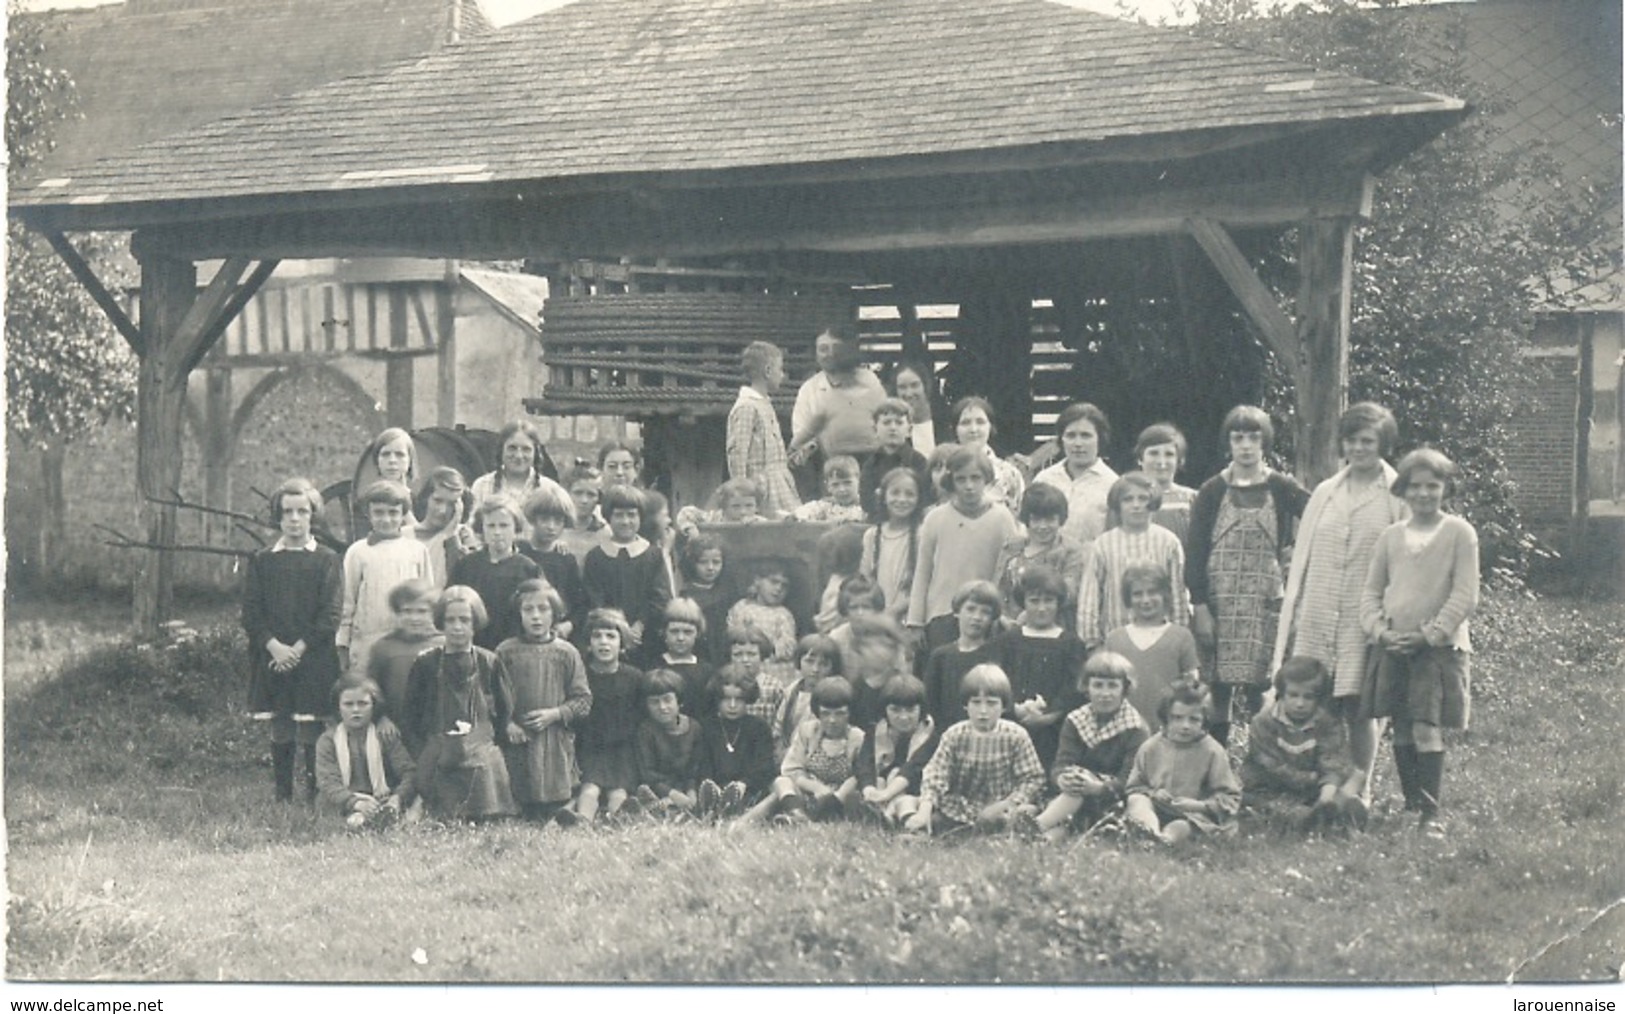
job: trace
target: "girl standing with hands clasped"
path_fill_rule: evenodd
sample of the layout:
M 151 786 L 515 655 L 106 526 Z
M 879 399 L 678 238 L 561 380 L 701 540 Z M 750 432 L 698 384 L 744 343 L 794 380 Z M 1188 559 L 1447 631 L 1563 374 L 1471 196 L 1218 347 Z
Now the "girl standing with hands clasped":
M 1192 509 L 1185 565 L 1185 579 L 1191 597 L 1193 634 L 1213 662 L 1209 665 L 1215 715 L 1211 733 L 1220 744 L 1228 743 L 1232 695 L 1244 693 L 1248 718 L 1257 711 L 1269 681 L 1268 669 L 1283 588 L 1284 560 L 1289 558 L 1294 523 L 1307 505 L 1308 492 L 1290 477 L 1272 470 L 1264 461 L 1273 441 L 1273 426 L 1267 414 L 1257 407 L 1243 405 L 1230 410 L 1221 427 L 1221 440 L 1230 457 L 1230 465 L 1202 485 Z
M 515 795 L 528 817 L 545 821 L 555 817 L 566 826 L 576 823 L 576 814 L 562 808 L 569 802 L 580 776 L 575 754 L 574 726 L 587 716 L 593 704 L 586 668 L 576 649 L 554 633 L 554 620 L 563 613 L 563 602 L 556 590 L 538 578 L 522 582 L 513 594 L 522 633 L 503 642 L 495 651 L 507 672 L 513 691 L 513 713 L 505 753 Z
M 1444 758 L 1443 729 L 1466 729 L 1470 715 L 1469 676 L 1470 643 L 1468 620 L 1479 602 L 1478 540 L 1474 527 L 1443 509 L 1456 484 L 1457 468 L 1444 454 L 1426 447 L 1406 455 L 1399 463 L 1392 491 L 1403 497 L 1412 514 L 1409 520 L 1388 527 L 1376 541 L 1360 610 L 1361 622 L 1379 654 L 1368 671 L 1362 694 L 1362 716 L 1393 718 L 1394 754 L 1407 809 L 1420 811 L 1420 828 L 1432 838 L 1444 835 L 1439 816 Z
M 251 664 L 249 707 L 253 717 L 270 722 L 276 800 L 292 801 L 296 751 L 303 747 L 308 791 L 314 793 L 315 762 L 314 747 L 322 730 L 321 717 L 328 711 L 329 691 L 341 668 L 334 642 L 343 608 L 343 582 L 339 559 L 332 550 L 320 545 L 311 534 L 311 522 L 322 506 L 322 496 L 308 480 L 296 478 L 283 482 L 271 496 L 271 515 L 282 533 L 276 542 L 250 559 L 243 593 L 242 624 L 247 635 Z

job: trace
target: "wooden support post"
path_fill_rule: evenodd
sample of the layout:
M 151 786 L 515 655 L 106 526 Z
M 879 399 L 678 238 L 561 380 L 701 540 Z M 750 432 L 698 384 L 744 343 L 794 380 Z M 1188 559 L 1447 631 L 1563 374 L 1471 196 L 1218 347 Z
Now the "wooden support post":
M 137 473 L 146 542 L 153 546 L 174 546 L 177 529 L 176 508 L 171 504 L 181 485 L 183 416 L 187 390 L 186 351 L 179 340 L 181 325 L 197 299 L 197 273 L 193 262 L 153 256 L 141 261 L 141 329 L 144 348 L 138 374 L 137 407 Z M 174 553 L 150 548 L 146 567 L 138 574 L 132 607 L 137 634 L 153 636 L 173 612 Z
M 458 301 L 461 294 L 461 277 L 458 261 L 447 261 L 441 294 L 436 303 L 437 397 L 436 424 L 448 428 L 455 426 L 457 413 L 457 359 L 456 326 Z
M 112 295 L 72 243 L 60 231 L 46 230 L 42 233 L 62 260 L 138 356 L 143 353 L 144 341 L 138 327 L 131 321 L 116 297 Z
M 1340 456 L 1338 424 L 1347 403 L 1352 276 L 1353 220 L 1347 217 L 1309 219 L 1299 225 L 1299 283 L 1296 332 L 1301 358 L 1297 388 L 1296 477 L 1311 487 L 1336 472 Z
M 1031 363 L 1032 359 L 1031 296 L 1009 279 L 995 279 L 962 302 L 961 317 L 963 333 L 956 337 L 956 357 L 968 354 L 968 360 L 959 367 L 960 394 L 981 394 L 994 406 L 997 448 L 1004 454 L 1030 452 L 1032 445 Z
M 202 441 L 204 504 L 225 510 L 231 509 L 230 466 L 234 451 L 235 430 L 232 424 L 232 371 L 228 368 L 213 366 L 206 371 Z M 232 522 L 223 516 L 210 516 L 205 520 L 206 543 L 223 544 L 229 537 Z
M 387 424 L 409 430 L 414 429 L 414 356 L 393 356 L 386 360 L 386 387 L 385 412 Z

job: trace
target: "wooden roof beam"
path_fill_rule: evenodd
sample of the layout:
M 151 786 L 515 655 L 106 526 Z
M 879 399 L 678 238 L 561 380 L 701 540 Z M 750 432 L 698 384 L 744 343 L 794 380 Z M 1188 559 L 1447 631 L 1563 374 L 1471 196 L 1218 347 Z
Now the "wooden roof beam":
M 115 328 L 138 357 L 145 354 L 146 343 L 140 329 L 130 318 L 124 309 L 73 244 L 61 231 L 41 228 L 40 232 L 91 297 L 107 316 Z

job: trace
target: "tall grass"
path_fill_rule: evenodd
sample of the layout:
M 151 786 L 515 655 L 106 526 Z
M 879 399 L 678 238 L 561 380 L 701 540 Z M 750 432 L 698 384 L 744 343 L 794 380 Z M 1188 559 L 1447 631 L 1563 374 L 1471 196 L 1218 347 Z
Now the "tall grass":
M 381 835 L 348 836 L 303 808 L 272 804 L 263 733 L 241 717 L 240 635 L 223 627 L 173 647 L 112 646 L 79 658 L 53 679 L 7 697 L 5 753 L 11 889 L 8 974 L 14 977 L 408 981 L 954 982 L 1479 981 L 1616 978 L 1625 911 L 1607 907 L 1625 894 L 1618 847 L 1625 762 L 1617 747 L 1625 722 L 1618 696 L 1625 609 L 1617 605 L 1495 600 L 1479 626 L 1474 730 L 1455 744 L 1445 782 L 1451 835 L 1443 845 L 1425 840 L 1392 807 L 1388 757 L 1380 759 L 1379 810 L 1368 835 L 1319 841 L 1257 834 L 1170 850 L 1113 838 L 1060 848 L 1010 839 L 910 842 L 853 826 L 741 831 L 658 823 L 570 832 L 515 823 L 481 828 L 426 824 Z

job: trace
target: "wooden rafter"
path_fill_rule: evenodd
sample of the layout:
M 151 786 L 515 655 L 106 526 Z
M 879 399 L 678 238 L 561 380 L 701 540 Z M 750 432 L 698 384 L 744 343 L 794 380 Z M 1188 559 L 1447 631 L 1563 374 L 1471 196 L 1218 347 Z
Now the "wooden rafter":
M 70 240 L 60 230 L 42 229 L 42 234 L 76 278 L 106 315 L 137 356 L 144 355 L 146 346 L 142 333 Z
M 224 331 L 270 277 L 280 262 L 275 258 L 262 259 L 239 285 L 235 281 L 242 276 L 242 267 L 233 267 L 238 260 L 246 263 L 247 258 L 231 258 L 220 270 L 210 285 L 210 292 L 226 273 L 229 266 L 233 268 L 235 275 L 226 287 L 229 292 L 218 306 L 218 310 L 204 321 L 201 329 L 187 348 L 184 364 L 188 372 L 198 366 L 202 359 L 218 340 Z M 193 307 L 194 312 L 207 301 L 210 294 L 206 292 Z M 183 337 L 187 334 L 185 322 L 182 324 Z
M 1288 366 L 1296 380 L 1303 380 L 1296 324 L 1280 307 L 1275 296 L 1258 276 L 1227 230 L 1218 222 L 1204 218 L 1186 219 L 1186 229 L 1207 255 L 1272 350 Z

